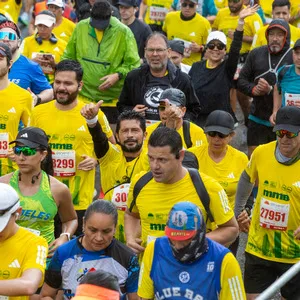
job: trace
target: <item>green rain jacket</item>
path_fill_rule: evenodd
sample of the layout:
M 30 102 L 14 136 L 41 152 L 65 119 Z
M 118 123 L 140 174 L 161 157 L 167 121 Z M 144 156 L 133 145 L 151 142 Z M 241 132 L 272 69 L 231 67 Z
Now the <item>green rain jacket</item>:
M 68 43 L 64 53 L 61 59 L 70 59 L 77 60 L 81 65 L 84 71 L 83 78 L 84 85 L 80 93 L 83 96 L 89 98 L 95 102 L 102 100 L 107 104 L 118 98 L 123 87 L 124 79 L 129 71 L 140 66 L 140 59 L 138 53 L 136 41 L 131 30 L 114 17 L 111 17 L 109 26 L 105 29 L 102 40 L 98 43 L 95 30 L 89 23 L 91 18 L 80 21 L 77 25 Z M 122 73 L 123 78 L 110 88 L 101 92 L 98 88 L 101 83 L 100 78 L 117 72 Z

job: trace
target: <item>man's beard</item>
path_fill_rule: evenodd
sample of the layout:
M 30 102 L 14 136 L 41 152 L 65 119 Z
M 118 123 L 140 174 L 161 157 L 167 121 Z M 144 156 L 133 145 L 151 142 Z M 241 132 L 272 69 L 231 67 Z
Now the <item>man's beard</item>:
M 124 151 L 122 152 L 134 153 L 140 151 L 143 145 L 143 142 L 139 144 L 138 141 L 134 140 L 136 143 L 137 144 L 133 147 L 128 147 L 126 146 L 126 142 L 128 142 L 128 140 L 126 141 L 122 144 L 120 144 L 121 148 Z
M 77 99 L 78 91 L 78 90 L 70 94 L 67 93 L 65 94 L 68 94 L 68 98 L 65 100 L 66 99 L 61 99 L 61 100 L 57 98 L 57 95 L 58 91 L 56 92 L 54 92 L 54 97 L 59 104 L 64 105 L 68 105 L 72 103 Z
M 269 48 L 272 53 L 277 53 L 281 51 L 281 45 L 280 45 L 274 44 L 276 45 L 270 45 Z
M 0 70 L 0 79 L 4 78 L 8 73 L 9 72 L 9 68 L 7 66 L 1 69 Z
M 243 6 L 243 3 L 240 3 L 242 4 L 238 7 L 234 6 L 236 7 L 233 7 L 229 6 L 229 7 L 231 13 L 235 13 L 240 12 Z

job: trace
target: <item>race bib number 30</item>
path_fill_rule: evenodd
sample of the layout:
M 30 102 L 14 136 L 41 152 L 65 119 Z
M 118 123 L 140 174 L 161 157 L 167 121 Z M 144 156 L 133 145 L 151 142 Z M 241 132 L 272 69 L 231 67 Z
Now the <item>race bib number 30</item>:
M 260 226 L 271 229 L 285 231 L 287 228 L 290 205 L 288 204 L 280 204 L 263 198 L 261 199 L 260 210 Z
M 286 101 L 285 105 L 288 106 L 296 106 L 300 107 L 300 94 L 295 94 L 285 93 L 285 103 Z
M 52 153 L 54 172 L 54 176 L 65 177 L 67 177 L 74 176 L 76 172 L 75 155 L 75 151 L 73 150 L 69 150 L 59 151 L 53 150 Z
M 0 158 L 2 158 L 7 157 L 8 153 L 9 137 L 8 133 L 0 133 Z
M 123 184 L 118 186 L 114 188 L 112 199 L 112 201 L 119 210 L 124 211 L 126 210 L 127 204 L 127 198 L 130 184 L 129 183 L 125 183 Z

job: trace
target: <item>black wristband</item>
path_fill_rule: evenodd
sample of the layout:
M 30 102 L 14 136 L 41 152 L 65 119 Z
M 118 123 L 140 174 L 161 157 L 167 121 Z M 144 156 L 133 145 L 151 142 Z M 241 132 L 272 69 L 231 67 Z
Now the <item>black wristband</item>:
M 41 99 L 38 95 L 37 97 L 37 100 L 35 106 L 39 106 L 37 105 L 41 104 Z

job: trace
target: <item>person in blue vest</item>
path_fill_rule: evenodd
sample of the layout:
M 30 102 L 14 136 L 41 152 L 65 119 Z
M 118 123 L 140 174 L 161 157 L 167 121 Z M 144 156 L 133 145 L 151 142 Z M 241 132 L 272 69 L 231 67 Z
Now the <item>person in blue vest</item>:
M 166 237 L 161 237 L 149 243 L 145 251 L 140 271 L 138 294 L 142 299 L 164 299 L 168 298 L 175 299 L 219 299 L 224 300 L 237 299 L 241 300 L 246 298 L 240 267 L 236 259 L 228 249 L 218 243 L 211 240 L 205 236 L 206 232 L 206 226 L 200 209 L 194 204 L 190 202 L 179 202 L 171 208 L 165 230 Z

